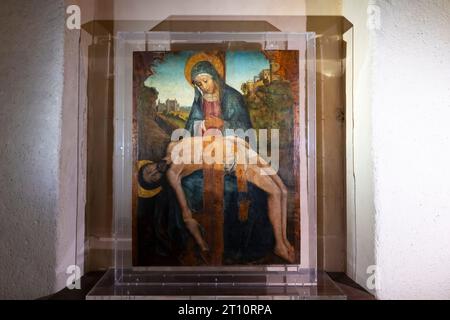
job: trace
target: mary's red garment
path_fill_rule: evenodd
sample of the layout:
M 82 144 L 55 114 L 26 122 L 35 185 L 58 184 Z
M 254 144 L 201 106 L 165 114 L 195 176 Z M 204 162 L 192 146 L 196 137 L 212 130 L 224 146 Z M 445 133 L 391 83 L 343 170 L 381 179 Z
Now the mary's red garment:
M 203 105 L 203 110 L 204 118 L 206 119 L 212 117 L 222 118 L 221 117 L 221 112 L 220 101 L 208 101 L 204 98 Z M 219 128 L 212 128 L 215 129 L 221 129 Z M 205 128 L 208 129 L 212 129 L 210 128 Z

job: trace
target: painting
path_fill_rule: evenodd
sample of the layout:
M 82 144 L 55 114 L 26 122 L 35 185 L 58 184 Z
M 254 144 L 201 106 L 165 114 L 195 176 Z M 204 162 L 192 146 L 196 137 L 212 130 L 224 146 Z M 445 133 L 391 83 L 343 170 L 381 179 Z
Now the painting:
M 300 169 L 299 162 L 301 133 L 299 127 L 299 52 L 294 50 L 242 51 L 173 51 L 168 52 L 140 51 L 133 54 L 133 266 L 216 266 L 300 265 Z

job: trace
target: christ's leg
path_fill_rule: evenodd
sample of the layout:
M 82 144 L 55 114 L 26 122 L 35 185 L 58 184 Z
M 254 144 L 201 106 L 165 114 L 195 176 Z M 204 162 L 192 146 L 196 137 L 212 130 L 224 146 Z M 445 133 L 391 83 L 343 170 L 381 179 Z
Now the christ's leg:
M 282 207 L 282 191 L 270 176 L 266 175 L 261 175 L 260 167 L 256 165 L 249 165 L 246 171 L 246 176 L 247 180 L 260 188 L 268 194 L 268 216 L 273 228 L 275 240 L 275 247 L 274 251 L 277 255 L 290 262 L 293 263 L 295 259 L 294 253 L 285 242 L 283 231 L 283 220 L 282 216 L 283 212 Z
M 294 248 L 287 238 L 287 211 L 288 191 L 286 187 L 281 179 L 277 174 L 275 170 L 263 159 L 260 156 L 258 159 L 258 164 L 260 171 L 260 173 L 271 178 L 275 184 L 279 187 L 281 195 L 282 220 L 282 224 L 283 240 L 290 251 L 295 255 Z
M 272 180 L 277 184 L 281 191 L 281 195 L 282 217 L 282 226 L 283 238 L 286 245 L 289 249 L 290 250 L 294 251 L 294 248 L 287 238 L 287 211 L 288 191 L 286 187 L 281 179 L 278 175 L 271 175 Z
M 205 240 L 204 240 L 201 232 L 199 223 L 194 219 L 191 211 L 188 205 L 183 188 L 182 189 L 181 179 L 182 165 L 172 165 L 170 169 L 168 170 L 167 175 L 168 180 L 171 186 L 174 190 L 176 194 L 182 213 L 183 219 L 186 227 L 192 235 L 202 251 L 209 251 L 209 248 Z

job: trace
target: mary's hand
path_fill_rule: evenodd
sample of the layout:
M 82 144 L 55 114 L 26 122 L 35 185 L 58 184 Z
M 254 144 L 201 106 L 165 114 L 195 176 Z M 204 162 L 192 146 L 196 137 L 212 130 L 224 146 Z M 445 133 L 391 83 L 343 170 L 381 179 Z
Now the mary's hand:
M 206 129 L 210 129 L 213 128 L 218 129 L 222 129 L 224 125 L 224 121 L 221 119 L 217 117 L 213 116 L 206 118 L 205 123 Z

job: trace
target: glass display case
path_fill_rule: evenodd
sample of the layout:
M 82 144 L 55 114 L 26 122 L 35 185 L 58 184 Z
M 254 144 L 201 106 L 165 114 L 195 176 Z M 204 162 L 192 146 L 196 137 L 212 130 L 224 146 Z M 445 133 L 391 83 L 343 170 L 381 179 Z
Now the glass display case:
M 114 38 L 113 56 L 114 74 L 114 142 L 113 158 L 114 266 L 88 295 L 88 299 L 131 298 L 208 298 L 305 299 L 323 295 L 343 297 L 341 293 L 327 277 L 318 277 L 317 263 L 316 152 L 316 35 L 312 32 L 249 31 L 241 32 L 211 32 L 150 31 L 146 32 L 117 32 Z

